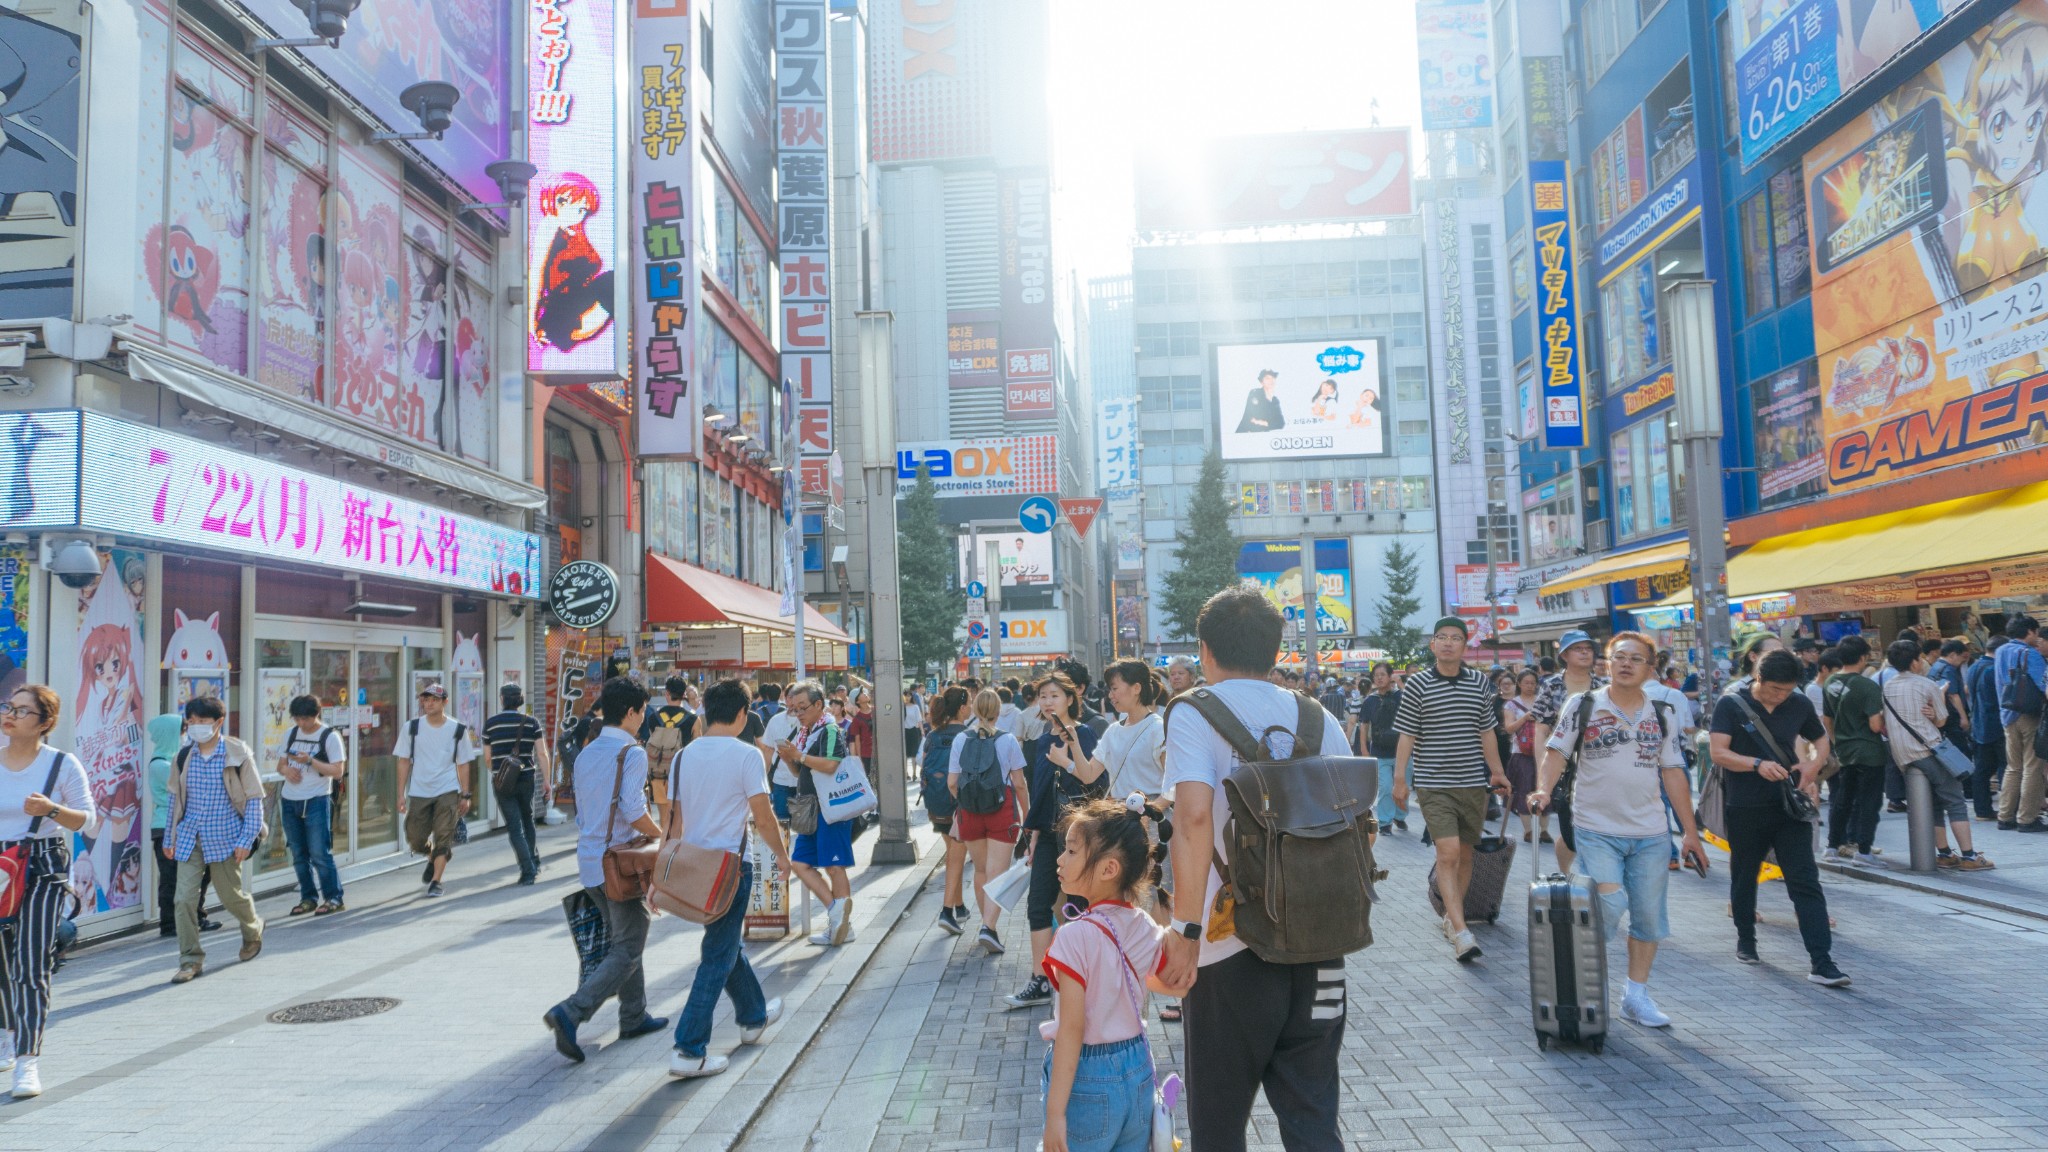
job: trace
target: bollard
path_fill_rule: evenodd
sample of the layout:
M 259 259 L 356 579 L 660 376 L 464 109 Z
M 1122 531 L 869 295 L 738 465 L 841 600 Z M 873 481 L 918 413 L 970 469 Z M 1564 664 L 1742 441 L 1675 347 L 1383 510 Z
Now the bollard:
M 1934 841 L 1935 826 L 1931 783 L 1919 766 L 1909 766 L 1904 769 L 1907 798 L 1911 871 L 1922 873 L 1936 872 L 1936 853 Z

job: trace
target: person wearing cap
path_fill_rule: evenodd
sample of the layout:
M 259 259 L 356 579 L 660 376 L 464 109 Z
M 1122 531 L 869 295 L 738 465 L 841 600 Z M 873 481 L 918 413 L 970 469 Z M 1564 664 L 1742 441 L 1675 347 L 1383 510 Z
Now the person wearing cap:
M 507 817 L 507 834 L 519 866 L 519 885 L 534 885 L 540 870 L 532 802 L 537 780 L 551 776 L 551 763 L 544 731 L 537 719 L 523 711 L 524 693 L 518 684 L 504 684 L 500 690 L 502 710 L 485 721 L 482 736 L 489 751 L 493 788 Z
M 1436 853 L 1436 882 L 1447 913 L 1441 927 L 1459 963 L 1473 961 L 1482 953 L 1463 917 L 1464 899 L 1487 808 L 1488 791 L 1507 794 L 1509 785 L 1494 734 L 1500 711 L 1496 691 L 1486 676 L 1462 662 L 1469 637 L 1464 620 L 1448 615 L 1437 621 L 1429 644 L 1434 661 L 1407 679 L 1394 724 L 1399 735 L 1394 768 L 1394 803 L 1405 808 L 1412 779 L 1417 802 Z
M 1596 647 L 1588 632 L 1573 628 L 1562 634 L 1558 653 L 1559 671 L 1543 679 L 1529 720 L 1535 725 L 1534 748 L 1546 748 L 1559 724 L 1562 707 L 1567 698 L 1608 686 L 1608 679 L 1595 671 Z M 1551 797 L 1546 809 L 1557 816 L 1558 826 L 1555 849 L 1560 871 L 1570 873 L 1576 849 L 1569 796 Z
M 428 897 L 443 895 L 442 881 L 454 844 L 459 822 L 471 807 L 471 767 L 482 754 L 466 725 L 445 715 L 447 691 L 440 683 L 428 683 L 418 691 L 419 714 L 401 730 L 393 752 L 398 761 L 399 813 L 405 816 L 404 829 L 412 853 L 429 857 L 421 875 Z

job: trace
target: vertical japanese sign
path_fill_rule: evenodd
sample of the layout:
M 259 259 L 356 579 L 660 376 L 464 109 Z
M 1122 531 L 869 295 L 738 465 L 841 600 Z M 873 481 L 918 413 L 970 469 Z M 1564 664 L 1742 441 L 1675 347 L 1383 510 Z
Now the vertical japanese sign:
M 623 296 L 614 276 L 624 256 L 618 194 L 625 162 L 620 101 L 620 13 L 616 0 L 533 0 L 528 39 L 528 159 L 536 168 L 528 214 L 530 267 L 526 302 L 527 370 L 557 384 L 616 379 L 628 368 L 620 346 L 623 326 L 614 323 Z
M 1579 323 L 1576 295 L 1577 286 L 1565 161 L 1530 161 L 1528 173 L 1531 188 L 1537 334 L 1539 348 L 1538 381 L 1543 404 L 1542 427 L 1546 449 L 1586 447 L 1583 395 L 1583 375 L 1579 358 Z
M 781 372 L 794 386 L 797 406 L 796 435 L 800 452 L 799 485 L 803 499 L 823 502 L 831 497 L 830 461 L 834 450 L 830 274 L 830 161 L 828 119 L 828 18 L 825 0 L 782 0 L 775 4 L 775 43 L 777 58 L 777 132 L 780 197 L 777 208 L 782 308 Z
M 1098 439 L 1097 476 L 1098 493 L 1105 498 L 1116 500 L 1136 496 L 1139 486 L 1137 401 L 1133 398 L 1098 401 L 1098 422 L 1096 430 Z
M 692 166 L 696 145 L 690 130 L 694 95 L 692 26 L 684 0 L 637 0 L 633 26 L 634 85 L 638 111 L 630 183 L 637 220 L 632 296 L 634 307 L 634 373 L 640 456 L 694 456 L 702 424 L 691 382 L 695 376 L 692 255 Z
M 1000 300 L 1006 416 L 1049 417 L 1054 414 L 1055 341 L 1049 233 L 1049 180 L 1044 167 L 1005 169 L 999 173 Z
M 1453 463 L 1468 463 L 1471 457 L 1469 400 L 1466 380 L 1463 311 L 1462 261 L 1458 205 L 1455 198 L 1445 197 L 1436 202 L 1437 213 L 1440 298 L 1439 317 L 1444 345 L 1444 387 L 1448 410 L 1450 458 Z

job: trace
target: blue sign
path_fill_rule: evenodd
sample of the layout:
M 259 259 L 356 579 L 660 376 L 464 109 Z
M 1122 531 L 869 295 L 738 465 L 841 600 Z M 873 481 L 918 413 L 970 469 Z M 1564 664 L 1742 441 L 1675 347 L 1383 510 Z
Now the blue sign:
M 1348 345 L 1328 348 L 1317 354 L 1317 364 L 1324 373 L 1332 376 L 1362 370 L 1366 361 L 1366 353 Z
M 973 620 L 968 623 L 968 635 L 972 640 L 979 641 L 985 638 L 987 634 L 987 626 L 983 621 Z
M 1566 163 L 1561 160 L 1529 161 L 1533 261 L 1537 332 L 1541 347 L 1537 379 L 1542 391 L 1544 448 L 1585 448 L 1586 442 L 1582 365 L 1579 356 L 1580 330 L 1576 301 L 1577 277 L 1574 257 Z
M 981 599 L 986 597 L 986 585 L 982 582 L 977 580 L 968 582 L 966 589 L 967 596 L 971 599 Z
M 1838 7 L 1836 0 L 1799 0 L 1739 56 L 1736 72 L 1737 100 L 1743 162 L 1748 166 L 1816 116 L 1842 94 L 1837 59 Z
M 1602 235 L 1598 243 L 1598 260 L 1603 270 L 1616 267 L 1659 239 L 1677 222 L 1687 217 L 1698 202 L 1701 183 L 1699 161 L 1694 159 L 1669 178 L 1622 220 Z
M 1034 534 L 1051 533 L 1059 518 L 1059 509 L 1056 501 L 1050 497 L 1041 495 L 1027 498 L 1020 506 L 1018 516 L 1021 527 Z

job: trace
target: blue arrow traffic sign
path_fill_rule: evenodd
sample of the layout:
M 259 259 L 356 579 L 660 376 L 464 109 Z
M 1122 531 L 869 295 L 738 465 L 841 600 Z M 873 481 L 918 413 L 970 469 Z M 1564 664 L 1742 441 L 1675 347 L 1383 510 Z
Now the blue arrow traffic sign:
M 986 597 L 986 585 L 982 582 L 977 580 L 968 582 L 966 589 L 967 596 L 971 599 L 982 599 Z
M 1059 509 L 1056 501 L 1051 497 L 1040 495 L 1027 498 L 1020 506 L 1018 517 L 1021 525 L 1025 530 L 1035 534 L 1044 534 L 1052 531 L 1059 518 Z

